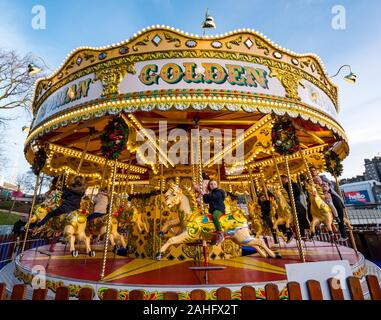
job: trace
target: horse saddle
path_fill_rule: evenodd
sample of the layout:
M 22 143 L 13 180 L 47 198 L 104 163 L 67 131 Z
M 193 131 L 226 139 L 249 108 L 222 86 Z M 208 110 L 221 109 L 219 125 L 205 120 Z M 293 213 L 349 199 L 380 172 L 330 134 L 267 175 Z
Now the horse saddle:
M 226 221 L 233 220 L 234 220 L 234 217 L 230 214 L 228 214 L 224 213 L 219 216 L 218 219 L 220 222 L 224 220 Z M 202 219 L 202 223 L 214 223 L 212 214 L 204 214 Z

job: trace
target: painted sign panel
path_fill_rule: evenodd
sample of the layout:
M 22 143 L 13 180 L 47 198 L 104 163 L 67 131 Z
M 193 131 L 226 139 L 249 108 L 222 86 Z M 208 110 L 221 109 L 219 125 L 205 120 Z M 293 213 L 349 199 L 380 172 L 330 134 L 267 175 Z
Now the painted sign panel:
M 278 79 L 269 77 L 270 70 L 267 67 L 262 65 L 229 60 L 215 59 L 198 59 L 191 58 L 187 59 L 164 59 L 139 62 L 135 64 L 136 75 L 129 75 L 123 79 L 119 87 L 121 93 L 140 92 L 150 90 L 199 89 L 234 91 L 240 91 L 255 94 L 266 94 L 283 97 L 285 96 L 285 90 Z
M 136 74 L 127 73 L 119 85 L 119 94 L 135 94 L 142 96 L 153 91 L 158 91 L 161 96 L 172 95 L 174 90 L 181 90 L 186 94 L 198 89 L 205 94 L 210 94 L 210 91 L 217 91 L 219 96 L 237 92 L 260 95 L 265 98 L 267 96 L 283 98 L 287 95 L 285 90 L 278 78 L 269 76 L 270 72 L 269 68 L 263 65 L 238 61 L 219 59 L 193 58 L 186 58 L 182 59 L 163 59 L 138 62 L 134 65 Z M 100 80 L 94 81 L 95 75 L 93 73 L 70 82 L 52 93 L 41 105 L 37 113 L 33 126 L 34 127 L 49 117 L 63 111 L 67 111 L 81 104 L 101 98 L 103 87 Z M 303 79 L 299 86 L 299 93 L 301 101 L 335 118 L 337 114 L 334 105 L 328 96 L 318 87 Z
M 102 93 L 102 85 L 100 81 L 93 82 L 94 74 L 85 76 L 77 79 L 77 80 L 70 82 L 50 95 L 41 105 L 37 113 L 33 126 L 35 126 L 50 116 L 63 111 L 64 110 L 69 109 L 83 103 L 91 101 L 100 97 Z
M 330 278 L 335 278 L 339 280 L 344 296 L 345 300 L 350 300 L 349 288 L 346 285 L 346 278 L 353 275 L 351 267 L 348 260 L 338 260 L 334 261 L 329 261 L 315 262 L 286 264 L 287 282 L 295 281 L 300 284 L 303 300 L 309 300 L 309 296 L 306 283 L 308 280 L 313 279 L 320 282 L 322 292 L 324 300 L 330 300 L 330 295 L 327 280 Z
M 332 101 L 326 93 L 322 90 L 312 83 L 306 80 L 301 80 L 298 90 L 298 93 L 301 99 L 301 101 L 327 114 L 336 119 L 338 114 L 334 105 Z
M 369 194 L 367 190 L 358 190 L 360 191 L 355 191 L 345 192 L 345 202 L 348 204 L 364 204 L 369 203 L 371 202 Z

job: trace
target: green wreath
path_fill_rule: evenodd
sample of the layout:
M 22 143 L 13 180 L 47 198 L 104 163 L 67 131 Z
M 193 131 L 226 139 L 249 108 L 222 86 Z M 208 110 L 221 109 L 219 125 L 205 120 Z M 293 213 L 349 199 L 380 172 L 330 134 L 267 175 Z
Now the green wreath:
M 284 155 L 290 155 L 300 150 L 300 144 L 298 138 L 296 134 L 296 130 L 291 120 L 288 117 L 284 116 L 282 117 L 278 117 L 275 121 L 272 130 L 272 143 L 277 153 Z
M 114 160 L 118 159 L 122 151 L 125 149 L 127 142 L 129 130 L 127 125 L 122 118 L 118 117 L 109 121 L 109 122 L 105 128 L 105 132 L 101 136 L 101 141 L 102 145 L 101 150 L 102 150 L 102 154 L 106 159 L 110 160 Z

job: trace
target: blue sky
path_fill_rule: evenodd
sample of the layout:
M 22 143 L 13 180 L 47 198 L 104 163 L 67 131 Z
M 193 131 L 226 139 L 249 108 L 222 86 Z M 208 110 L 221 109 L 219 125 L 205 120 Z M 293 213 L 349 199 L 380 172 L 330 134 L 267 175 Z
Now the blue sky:
M 350 1 L 310 0 L 196 1 L 168 0 L 141 0 L 129 1 L 109 0 L 105 1 L 73 0 L 0 0 L 0 47 L 14 48 L 23 53 L 31 52 L 43 58 L 52 69 L 56 69 L 73 49 L 80 46 L 103 46 L 126 39 L 144 27 L 158 24 L 168 25 L 191 33 L 202 34 L 200 26 L 207 7 L 217 23 L 217 28 L 208 34 L 219 34 L 239 28 L 252 28 L 261 32 L 280 45 L 298 53 L 314 52 L 321 57 L 329 73 L 333 75 L 342 64 L 351 64 L 353 71 L 358 74 L 358 83 L 354 86 L 348 84 L 337 76 L 336 81 L 340 88 L 340 96 L 341 108 L 340 119 L 349 137 L 351 153 L 344 163 L 345 168 L 343 178 L 363 173 L 363 159 L 371 157 L 381 152 L 380 108 L 381 96 L 380 84 L 381 24 L 379 17 L 381 10 L 381 2 L 376 0 Z M 27 117 L 17 114 L 21 118 L 9 124 L 6 133 L 9 138 L 8 149 L 12 155 L 9 169 L 2 173 L 7 176 L 14 175 L 15 171 L 26 171 L 28 167 L 22 152 L 24 136 L 20 128 L 29 121 Z M 46 9 L 47 24 L 45 30 L 35 30 L 31 27 L 32 9 L 34 5 L 43 5 Z M 343 5 L 346 10 L 346 30 L 336 30 L 331 27 L 332 6 Z

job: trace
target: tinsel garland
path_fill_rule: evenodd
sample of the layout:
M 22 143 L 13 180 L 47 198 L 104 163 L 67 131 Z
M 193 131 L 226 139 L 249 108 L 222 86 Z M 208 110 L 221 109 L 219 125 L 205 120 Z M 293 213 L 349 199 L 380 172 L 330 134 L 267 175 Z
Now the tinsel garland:
M 104 130 L 104 133 L 100 136 L 101 140 L 102 148 L 101 146 L 102 154 L 106 159 L 110 160 L 114 160 L 118 159 L 122 151 L 125 149 L 127 142 L 129 130 L 127 125 L 122 118 L 118 117 L 109 121 L 107 125 Z
M 278 117 L 275 121 L 272 130 L 272 142 L 275 149 L 278 154 L 283 155 L 290 155 L 300 150 L 300 146 L 298 138 L 296 134 L 296 130 L 291 120 L 287 117 Z

